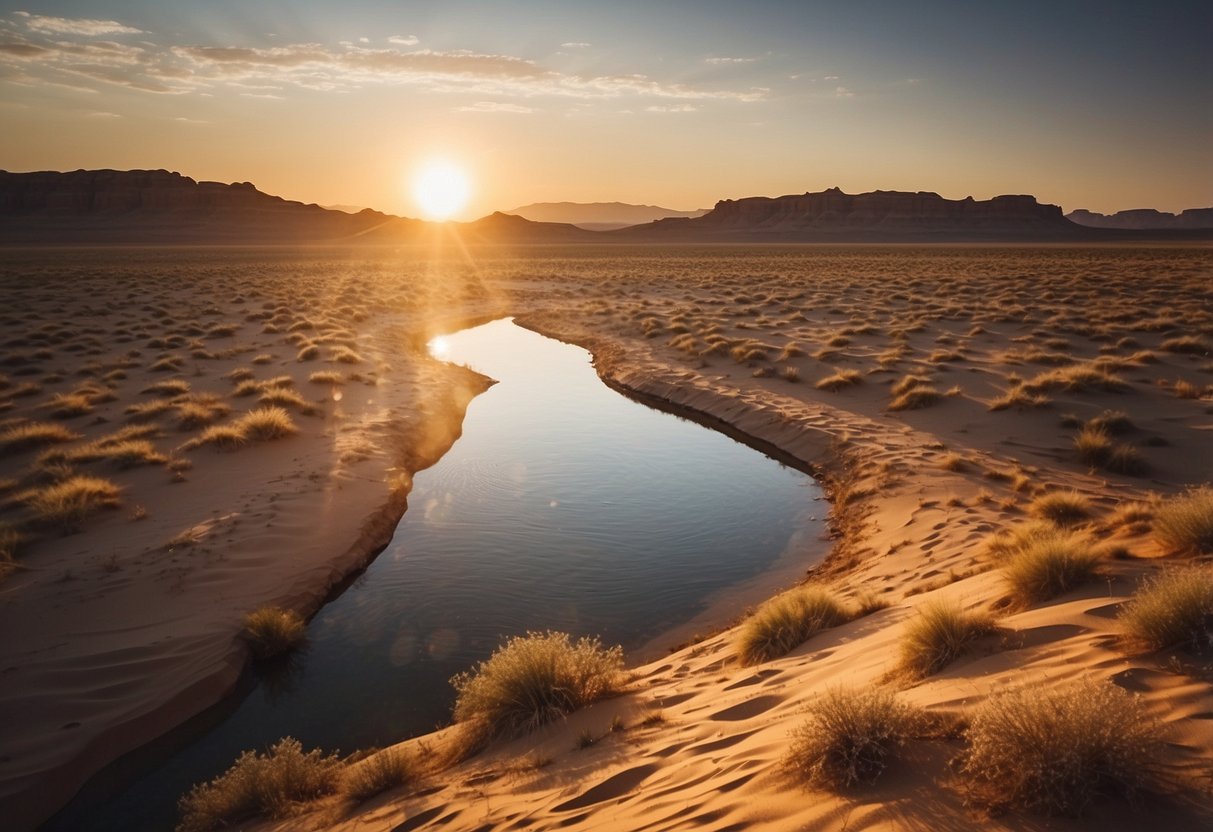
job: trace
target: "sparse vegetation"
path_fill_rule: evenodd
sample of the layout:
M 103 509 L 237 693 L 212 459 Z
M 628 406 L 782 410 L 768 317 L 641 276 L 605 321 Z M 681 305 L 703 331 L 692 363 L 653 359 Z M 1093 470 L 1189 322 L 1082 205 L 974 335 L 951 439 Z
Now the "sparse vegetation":
M 964 611 L 958 604 L 940 600 L 925 603 L 907 625 L 899 647 L 900 652 L 899 669 L 915 678 L 935 674 L 960 657 L 971 642 L 994 631 L 993 621 L 985 614 Z
M 57 528 L 65 532 L 75 531 L 89 518 L 106 508 L 116 508 L 120 503 L 119 496 L 122 490 L 111 481 L 91 476 L 75 475 L 56 483 L 28 491 L 19 496 L 19 500 L 24 503 L 31 515 L 33 522 L 39 525 Z
M 861 689 L 832 689 L 818 697 L 810 705 L 808 719 L 793 731 L 791 743 L 783 764 L 795 777 L 810 785 L 831 789 L 842 789 L 872 782 L 885 770 L 900 748 L 920 728 L 921 716 L 918 712 L 900 703 L 892 692 L 883 687 L 868 687 Z
M 1130 602 L 1121 610 L 1120 619 L 1126 632 L 1130 637 L 1152 649 L 1181 645 L 1195 649 L 1207 649 L 1213 645 L 1213 573 L 1205 566 L 1172 567 L 1145 583 Z
M 305 753 L 298 741 L 288 737 L 283 739 L 269 749 L 267 754 L 245 751 L 226 772 L 208 783 L 197 785 L 179 801 L 180 822 L 176 832 L 208 832 L 229 827 L 263 816 L 282 818 L 293 814 L 299 804 L 335 792 L 341 781 L 342 765 L 335 755 L 327 755 L 317 749 Z
M 511 638 L 487 660 L 480 663 L 473 670 L 459 674 L 451 680 L 458 694 L 453 714 L 457 721 L 475 721 L 483 724 L 492 735 L 509 735 L 528 731 L 615 692 L 620 684 L 623 656 L 620 647 L 604 648 L 598 639 L 581 638 L 574 643 L 566 633 L 546 632 Z
M 837 369 L 834 374 L 821 379 L 814 385 L 818 389 L 829 391 L 837 391 L 860 383 L 862 379 L 860 372 L 852 369 Z
M 1213 552 L 1213 487 L 1203 486 L 1176 497 L 1165 500 L 1155 511 L 1153 526 L 1156 535 L 1166 544 L 1178 550 L 1205 553 Z
M 738 644 L 738 654 L 743 664 L 755 664 L 783 656 L 822 630 L 838 625 L 848 619 L 844 608 L 834 596 L 820 587 L 806 586 L 783 594 L 765 603 L 742 626 Z
M 81 438 L 78 434 L 59 424 L 46 422 L 21 422 L 3 429 L 0 433 L 0 453 L 10 453 L 51 444 L 69 442 Z
M 1082 523 L 1090 518 L 1092 510 L 1091 501 L 1079 492 L 1073 491 L 1057 491 L 1044 494 L 1032 501 L 1028 508 L 1029 514 L 1061 526 L 1068 526 Z
M 966 735 L 969 744 L 962 763 L 962 771 L 968 779 L 975 795 L 984 803 L 1063 815 L 1079 815 L 1101 794 L 1129 795 L 1158 786 L 1166 779 L 1162 763 L 1163 745 L 1160 726 L 1146 712 L 1140 701 L 1120 688 L 1108 683 L 1086 681 L 1057 689 L 1032 685 L 992 697 L 974 713 Z
M 339 791 L 342 795 L 356 801 L 364 801 L 376 796 L 385 791 L 407 784 L 415 775 L 415 764 L 409 755 L 399 748 L 390 748 L 370 755 L 366 758 L 348 765 L 341 778 Z
M 263 607 L 246 616 L 242 635 L 257 658 L 264 659 L 280 655 L 299 646 L 303 641 L 305 634 L 305 624 L 299 613 L 277 607 Z
M 1100 560 L 1098 552 L 1086 537 L 1070 531 L 1039 525 L 1031 528 L 1030 533 L 1023 538 L 1004 566 L 1004 574 L 1016 599 L 1023 604 L 1039 603 L 1069 591 L 1091 579 L 1095 574 Z

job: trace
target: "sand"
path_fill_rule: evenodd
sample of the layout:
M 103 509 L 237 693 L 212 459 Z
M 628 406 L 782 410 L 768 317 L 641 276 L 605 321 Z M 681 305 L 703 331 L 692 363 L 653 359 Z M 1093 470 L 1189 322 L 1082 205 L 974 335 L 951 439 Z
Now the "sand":
M 357 806 L 331 798 L 298 817 L 265 826 L 280 829 L 588 829 L 1139 828 L 1144 821 L 1174 829 L 1207 828 L 1213 821 L 1208 801 L 1152 797 L 1138 815 L 1117 798 L 1102 801 L 1080 822 L 989 812 L 969 803 L 950 762 L 962 748 L 957 736 L 919 741 L 877 784 L 840 795 L 807 789 L 785 776 L 779 762 L 814 696 L 833 686 L 892 685 L 902 701 L 961 719 L 993 692 L 1025 684 L 1045 688 L 1083 677 L 1110 681 L 1136 693 L 1167 728 L 1171 763 L 1193 773 L 1213 762 L 1213 687 L 1208 663 L 1174 651 L 1127 650 L 1115 614 L 1143 578 L 1176 559 L 1146 528 L 1112 522 L 1117 505 L 1206 481 L 1212 452 L 1210 355 L 1163 347 L 1181 334 L 1213 339 L 1208 248 L 821 247 L 700 252 L 671 249 L 486 254 L 476 263 L 479 277 L 524 326 L 589 348 L 603 381 L 643 401 L 722 427 L 819 473 L 834 495 L 835 550 L 808 578 L 851 600 L 872 593 L 888 607 L 824 632 L 782 658 L 746 668 L 736 660 L 736 630 L 725 629 L 632 670 L 627 692 L 546 728 Z M 179 490 L 198 484 L 200 515 L 256 518 L 229 535 L 169 595 L 166 569 L 154 580 L 93 566 L 89 583 L 57 580 L 68 565 L 106 550 L 107 522 L 118 536 L 145 533 L 140 558 L 191 518 L 177 516 L 154 534 L 142 532 L 158 515 L 185 510 L 149 505 L 146 521 L 112 519 L 90 528 L 73 556 L 60 540 L 22 554 L 31 569 L 6 580 L 3 622 L 31 621 L 38 605 L 83 603 L 112 616 L 117 590 L 97 591 L 96 581 L 134 581 L 173 599 L 154 627 L 183 634 L 163 644 L 119 620 L 101 628 L 75 611 L 62 626 L 90 636 L 67 657 L 50 631 L 3 664 L 22 667 L 15 708 L 55 692 L 53 708 L 25 733 L 45 761 L 47 729 L 84 711 L 113 728 L 115 707 L 58 696 L 59 679 L 73 679 L 81 697 L 101 682 L 156 678 L 168 663 L 216 697 L 239 671 L 239 617 L 250 602 L 300 603 L 319 582 L 297 559 L 266 582 L 298 578 L 294 595 L 249 587 L 251 565 L 315 539 L 313 516 L 331 490 L 308 479 L 300 437 L 216 457 L 213 482 L 199 453 Z M 984 548 L 991 535 L 1023 520 L 1034 496 L 1060 489 L 1078 490 L 1093 503 L 1092 533 L 1127 550 L 1100 565 L 1101 577 L 1051 601 L 1015 610 L 998 563 Z M 893 678 L 902 631 L 919 606 L 939 597 L 996 615 L 999 629 L 941 672 L 915 682 Z M 1076 425 L 1107 410 L 1123 410 L 1135 427 L 1125 436 L 1149 466 L 1140 476 L 1091 469 L 1075 455 Z M 443 397 L 452 380 L 426 361 L 393 359 L 389 377 L 406 411 L 426 389 L 456 415 L 466 397 Z M 1123 380 L 1120 390 L 1051 388 L 1037 377 L 1058 367 L 1101 361 L 1099 367 Z M 922 409 L 890 410 L 893 384 L 918 373 L 941 395 Z M 233 500 L 213 499 L 239 456 L 266 479 L 249 481 Z M 341 533 L 353 540 L 367 513 L 330 528 L 334 548 L 308 562 L 330 579 Z M 1044 398 L 991 410 L 1019 377 Z M 197 623 L 207 600 L 237 592 L 242 595 L 205 627 Z M 403 744 L 432 761 L 450 731 Z M 858 381 L 830 391 L 816 385 L 840 371 L 854 370 Z M 358 350 L 369 357 L 377 330 L 359 321 Z M 206 699 L 166 684 L 152 686 L 162 706 L 175 695 Z M 384 494 L 383 461 L 369 461 L 373 493 Z M 296 493 L 264 467 L 301 472 Z M 95 764 L 74 744 L 77 773 Z M 135 701 L 149 722 L 165 712 Z M 318 438 L 317 465 L 334 451 Z M 52 766 L 26 767 L 32 783 Z M 93 747 L 113 734 L 93 727 Z M 343 482 L 341 506 L 356 487 Z M 577 750 L 586 730 L 597 741 Z

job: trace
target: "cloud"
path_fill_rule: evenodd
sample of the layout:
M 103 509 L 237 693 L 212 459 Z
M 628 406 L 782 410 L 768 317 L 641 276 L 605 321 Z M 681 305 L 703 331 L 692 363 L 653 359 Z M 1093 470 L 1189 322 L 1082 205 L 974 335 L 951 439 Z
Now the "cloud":
M 592 47 L 592 44 L 587 42 L 566 42 L 561 44 L 561 48 L 570 49 L 580 49 Z
M 698 111 L 699 107 L 688 104 L 681 104 L 679 105 L 653 105 L 645 108 L 646 112 L 665 113 L 686 113 Z
M 34 15 L 17 11 L 16 15 L 23 18 L 27 28 L 36 32 L 49 34 L 93 36 L 124 34 L 144 34 L 143 30 L 122 24 L 117 21 L 81 18 L 69 18 Z
M 403 36 L 395 35 L 390 37 L 386 40 L 391 44 L 407 46 L 413 46 L 419 44 L 419 39 L 413 35 Z
M 758 58 L 750 57 L 710 57 L 703 59 L 705 63 L 716 65 L 743 64 L 756 62 Z
M 455 109 L 456 111 L 465 112 L 502 113 L 525 114 L 536 112 L 534 108 L 506 102 L 478 101 L 471 105 L 462 106 Z
M 158 93 L 216 92 L 224 88 L 270 87 L 287 93 L 291 88 L 323 92 L 348 92 L 374 86 L 414 87 L 430 93 L 474 94 L 485 99 L 551 97 L 591 100 L 631 97 L 683 101 L 756 101 L 767 97 L 768 89 L 714 89 L 662 81 L 640 74 L 583 75 L 551 70 L 532 60 L 511 55 L 452 50 L 377 48 L 350 41 L 332 47 L 314 42 L 265 47 L 134 44 L 92 39 L 76 32 L 76 38 L 39 36 L 36 32 L 0 45 L 0 67 L 42 77 L 48 83 L 62 82 L 68 76 Z M 388 40 L 402 43 L 416 38 L 393 36 Z M 512 113 L 531 109 L 520 105 Z
M 835 98 L 854 98 L 855 96 L 854 92 L 843 86 L 836 86 L 834 93 Z

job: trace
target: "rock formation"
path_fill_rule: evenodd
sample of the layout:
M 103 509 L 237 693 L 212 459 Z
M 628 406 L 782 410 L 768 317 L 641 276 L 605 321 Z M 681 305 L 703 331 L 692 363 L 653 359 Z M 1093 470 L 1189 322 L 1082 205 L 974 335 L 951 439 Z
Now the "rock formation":
M 1069 220 L 1086 227 L 1137 230 L 1184 229 L 1213 229 L 1213 207 L 1208 208 L 1194 208 L 1185 210 L 1178 215 L 1153 209 L 1139 209 L 1125 210 L 1109 215 L 1078 209 L 1066 215 Z

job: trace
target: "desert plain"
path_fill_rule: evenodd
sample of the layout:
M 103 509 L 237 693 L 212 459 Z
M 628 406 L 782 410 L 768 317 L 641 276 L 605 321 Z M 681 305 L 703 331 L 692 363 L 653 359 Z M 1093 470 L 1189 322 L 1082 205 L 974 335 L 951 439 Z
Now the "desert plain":
M 377 755 L 344 748 L 340 766 L 353 770 L 386 755 L 408 760 L 408 775 L 368 796 L 338 789 L 259 821 L 268 829 L 1063 829 L 1210 828 L 1209 776 L 1213 760 L 1213 669 L 1205 643 L 1148 645 L 1125 624 L 1136 594 L 1177 570 L 1208 584 L 1210 544 L 1184 542 L 1159 521 L 1178 505 L 1208 506 L 1213 449 L 1213 261 L 1207 244 L 456 246 L 441 247 L 12 249 L 0 252 L 0 542 L 3 558 L 0 665 L 0 811 L 19 829 L 42 823 L 97 771 L 223 700 L 251 662 L 244 617 L 265 606 L 311 615 L 385 544 L 406 507 L 411 478 L 458 441 L 464 409 L 492 381 L 426 354 L 430 337 L 499 317 L 590 350 L 603 383 L 641 402 L 703 422 L 815 475 L 831 495 L 830 553 L 787 592 L 827 592 L 839 613 L 780 656 L 746 652 L 747 628 L 769 605 L 729 608 L 712 627 L 672 639 L 665 657 L 626 669 L 608 697 L 523 735 L 473 743 L 462 723 L 416 738 L 385 737 Z M 989 703 L 1025 696 L 1103 697 L 1150 729 L 1140 777 L 1089 782 L 1090 799 L 1057 816 L 1014 799 L 975 769 L 972 724 Z M 914 716 L 875 782 L 831 787 L 789 757 L 819 704 L 849 691 L 878 692 Z M 1017 560 L 1037 537 L 1068 547 L 1076 569 L 1035 589 L 1016 579 Z M 963 627 L 947 660 L 925 662 L 908 645 L 924 617 L 946 614 Z

